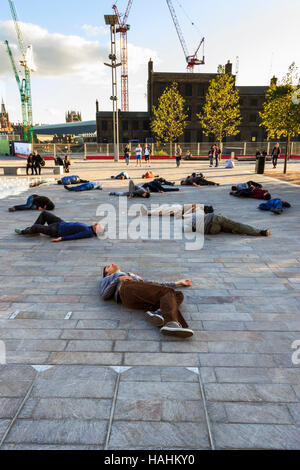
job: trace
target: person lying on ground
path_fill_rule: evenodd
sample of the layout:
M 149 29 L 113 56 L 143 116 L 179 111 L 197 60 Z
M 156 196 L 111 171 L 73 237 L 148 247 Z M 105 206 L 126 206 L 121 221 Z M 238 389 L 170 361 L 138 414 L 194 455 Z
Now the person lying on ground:
M 175 290 L 178 286 L 191 287 L 191 280 L 184 279 L 176 282 L 170 282 L 160 283 L 156 281 L 143 280 L 140 276 L 129 272 L 123 272 L 117 264 L 113 263 L 103 268 L 103 279 L 101 285 L 101 298 L 104 300 L 112 299 L 130 309 L 135 309 L 144 310 L 146 319 L 153 325 L 159 327 L 162 335 L 173 335 L 182 338 L 186 338 L 193 335 L 193 331 L 188 326 L 179 309 L 180 304 L 185 300 L 183 293 Z
M 270 229 L 260 229 L 238 222 L 232 220 L 224 216 L 212 213 L 204 214 L 204 222 L 203 219 L 203 212 L 201 215 L 200 211 L 196 211 L 195 213 L 191 213 L 184 217 L 185 220 L 184 227 L 185 232 L 199 232 L 203 230 L 205 234 L 209 234 L 213 235 L 217 234 L 221 232 L 244 235 L 257 236 L 265 236 L 267 237 L 271 235 Z
M 143 184 L 142 187 L 149 190 L 151 192 L 159 193 L 170 192 L 179 191 L 179 188 L 167 187 L 163 186 L 158 180 L 154 180 Z
M 232 191 L 234 191 L 246 189 L 253 187 L 260 188 L 262 188 L 262 186 L 261 184 L 250 180 L 251 181 L 249 181 L 245 183 L 240 183 L 231 187 Z
M 165 178 L 161 177 L 157 178 L 155 178 L 154 181 L 157 181 L 163 185 L 172 186 L 176 185 L 175 184 L 175 182 L 171 182 L 166 180 Z
M 261 188 L 251 186 L 245 189 L 242 189 L 230 192 L 230 195 L 237 197 L 251 198 L 258 199 L 270 200 L 271 199 L 271 195 L 268 190 Z
M 262 203 L 257 207 L 261 210 L 269 210 L 274 213 L 276 214 L 280 214 L 283 212 L 283 208 L 289 208 L 292 206 L 287 202 L 278 198 L 273 198 L 275 199 L 270 199 L 269 201 L 265 203 Z
M 60 179 L 62 180 L 58 180 L 57 183 L 57 184 L 64 185 L 76 184 L 83 183 L 87 183 L 90 181 L 82 179 L 77 175 L 71 175 L 69 176 L 65 176 Z
M 195 186 L 197 187 L 209 185 L 219 186 L 219 183 L 214 182 L 207 180 L 202 176 L 190 176 L 183 180 L 181 181 L 181 185 Z
M 115 176 L 112 175 L 111 178 L 112 179 L 124 180 L 125 179 L 130 179 L 130 178 L 127 172 L 124 171 L 120 173 Z
M 154 216 L 173 216 L 177 218 L 184 218 L 191 214 L 192 214 L 198 211 L 204 211 L 205 214 L 214 212 L 213 206 L 209 206 L 207 205 L 201 206 L 197 204 L 183 204 L 185 205 L 177 204 L 162 204 L 157 208 L 148 210 L 145 206 L 141 205 L 140 210 L 141 215 Z
M 21 205 L 16 205 L 8 209 L 10 213 L 11 212 L 25 210 L 53 210 L 55 207 L 54 203 L 47 197 L 45 196 L 40 196 L 36 194 L 30 195 L 27 199 L 26 203 Z
M 63 187 L 69 191 L 73 191 L 77 192 L 81 191 L 98 190 L 102 190 L 102 186 L 100 183 L 94 182 L 89 182 L 78 185 L 70 187 L 66 185 Z
M 138 197 L 149 198 L 150 194 L 149 190 L 134 184 L 133 180 L 130 180 L 129 183 L 128 191 L 114 192 L 110 192 L 109 195 L 115 196 L 119 196 L 119 197 L 123 196 L 131 198 Z
M 33 225 L 22 230 L 16 227 L 15 232 L 20 235 L 29 235 L 44 234 L 53 238 L 51 242 L 58 242 L 93 237 L 104 232 L 104 227 L 97 223 L 90 226 L 79 222 L 67 222 L 49 212 L 44 210 L 41 213 Z
M 143 179 L 149 179 L 157 177 L 159 177 L 159 175 L 154 175 L 154 173 L 150 170 L 148 171 L 146 171 L 142 176 Z

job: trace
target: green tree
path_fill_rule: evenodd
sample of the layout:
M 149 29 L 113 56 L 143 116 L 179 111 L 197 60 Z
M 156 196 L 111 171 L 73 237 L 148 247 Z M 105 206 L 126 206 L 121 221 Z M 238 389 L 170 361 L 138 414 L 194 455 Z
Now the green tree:
M 200 121 L 201 126 L 205 135 L 214 134 L 220 145 L 224 137 L 237 135 L 240 132 L 238 128 L 242 120 L 240 112 L 239 101 L 239 94 L 235 87 L 235 82 L 233 76 L 225 73 L 223 68 L 219 67 L 218 70 L 220 73 L 216 78 L 211 80 L 205 100 L 205 103 L 202 112 L 197 115 Z
M 273 82 L 266 93 L 266 99 L 263 105 L 263 110 L 260 114 L 261 121 L 260 126 L 262 126 L 266 129 L 268 139 L 279 138 L 282 136 L 286 138 L 286 145 L 284 167 L 284 174 L 287 170 L 287 162 L 290 156 L 290 147 L 291 137 L 296 136 L 300 133 L 300 105 L 299 100 L 297 97 L 297 91 L 298 89 L 300 94 L 299 84 L 294 83 L 298 80 L 297 73 L 297 69 L 294 62 L 289 68 L 288 72 L 282 81 L 282 84 L 278 85 Z
M 186 120 L 188 116 L 185 113 L 185 100 L 179 92 L 177 83 L 174 82 L 164 90 L 158 101 L 157 107 L 153 107 L 153 117 L 151 123 L 151 128 L 158 141 L 166 142 L 170 142 L 170 157 L 172 154 L 172 143 L 176 141 L 178 137 L 182 135 L 187 124 Z

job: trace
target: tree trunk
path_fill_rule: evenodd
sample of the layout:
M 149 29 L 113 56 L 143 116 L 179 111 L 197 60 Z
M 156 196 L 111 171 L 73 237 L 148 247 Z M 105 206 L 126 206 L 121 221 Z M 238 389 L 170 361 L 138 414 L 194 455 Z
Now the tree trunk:
M 171 140 L 169 146 L 170 146 L 169 155 L 171 159 L 172 157 L 172 143 Z
M 286 146 L 285 158 L 284 165 L 284 169 L 283 173 L 286 174 L 287 172 L 287 161 L 289 160 L 290 154 L 290 136 L 288 133 L 287 137 Z

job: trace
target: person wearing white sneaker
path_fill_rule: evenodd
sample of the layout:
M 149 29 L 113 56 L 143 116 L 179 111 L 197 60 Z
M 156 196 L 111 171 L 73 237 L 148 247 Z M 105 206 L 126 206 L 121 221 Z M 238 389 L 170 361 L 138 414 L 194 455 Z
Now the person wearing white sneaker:
M 191 280 L 184 279 L 174 282 L 161 283 L 154 281 L 144 280 L 138 275 L 128 272 L 123 272 L 117 264 L 113 263 L 103 268 L 103 279 L 101 285 L 101 299 L 106 300 L 113 298 L 117 302 L 121 302 L 126 308 L 144 310 L 146 318 L 150 323 L 161 328 L 161 333 L 165 335 L 173 335 L 182 338 L 186 338 L 193 335 L 193 331 L 188 326 L 179 309 L 179 307 L 185 298 L 181 291 L 176 291 L 175 288 L 180 286 L 187 287 L 191 287 Z

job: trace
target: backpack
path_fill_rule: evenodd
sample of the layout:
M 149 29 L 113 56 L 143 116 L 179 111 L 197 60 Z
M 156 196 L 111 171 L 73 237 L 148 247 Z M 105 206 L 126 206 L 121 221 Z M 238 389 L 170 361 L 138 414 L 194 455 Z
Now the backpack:
M 144 176 L 144 178 L 154 178 L 154 173 L 150 170 L 151 171 L 147 171 Z

